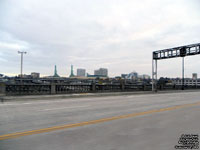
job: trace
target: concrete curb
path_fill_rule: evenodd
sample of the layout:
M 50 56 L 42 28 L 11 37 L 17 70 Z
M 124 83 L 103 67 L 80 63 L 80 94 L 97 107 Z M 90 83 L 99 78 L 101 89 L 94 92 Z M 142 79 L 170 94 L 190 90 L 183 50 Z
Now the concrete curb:
M 146 91 L 122 92 L 116 92 L 98 93 L 88 93 L 70 94 L 48 95 L 41 95 L 17 96 L 4 96 L 2 97 L 4 102 L 7 101 L 17 101 L 38 100 L 42 100 L 59 99 L 78 98 L 91 97 L 95 97 L 110 96 L 114 96 L 131 95 L 137 95 L 152 94 L 156 94 L 173 93 L 177 93 L 194 92 L 199 92 L 200 90 L 183 90 L 185 91 L 180 90 L 174 91 L 176 90 L 168 90 L 164 91 L 158 91 L 157 93 L 150 91 Z

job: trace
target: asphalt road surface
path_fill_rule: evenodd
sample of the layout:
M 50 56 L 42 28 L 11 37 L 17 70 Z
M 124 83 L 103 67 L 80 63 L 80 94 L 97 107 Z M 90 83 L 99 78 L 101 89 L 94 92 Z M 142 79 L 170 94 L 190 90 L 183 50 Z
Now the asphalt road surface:
M 136 95 L 110 96 L 108 97 L 90 97 L 65 99 L 37 100 L 17 101 L 0 103 L 0 150 L 174 150 L 182 134 L 196 134 L 200 135 L 200 92 L 188 92 L 186 93 L 172 93 L 158 94 Z

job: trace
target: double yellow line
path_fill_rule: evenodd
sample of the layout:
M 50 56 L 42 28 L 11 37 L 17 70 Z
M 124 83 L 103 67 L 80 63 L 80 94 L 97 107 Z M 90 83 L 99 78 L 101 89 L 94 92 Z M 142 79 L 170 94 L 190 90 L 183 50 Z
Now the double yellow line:
M 168 111 L 182 108 L 189 107 L 193 106 L 200 105 L 200 102 L 196 103 L 180 105 L 172 107 L 165 108 L 154 110 L 147 111 L 143 112 L 135 113 L 124 115 L 116 116 L 108 118 L 98 119 L 100 120 L 95 120 L 84 122 L 72 124 L 63 125 L 40 129 L 27 131 L 14 133 L 2 135 L 0 135 L 0 140 L 3 140 L 15 138 L 19 137 L 24 136 L 30 135 L 44 133 L 59 130 L 71 128 L 76 127 L 82 126 L 95 124 L 104 122 L 108 122 L 109 121 L 121 119 L 128 118 L 150 114 L 160 112 Z

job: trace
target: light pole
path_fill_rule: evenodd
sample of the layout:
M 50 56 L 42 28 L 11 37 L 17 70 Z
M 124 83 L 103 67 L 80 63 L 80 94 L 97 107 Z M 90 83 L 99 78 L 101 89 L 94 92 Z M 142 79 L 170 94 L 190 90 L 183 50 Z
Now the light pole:
M 19 54 L 21 54 L 21 78 L 23 75 L 23 55 L 27 53 L 28 52 L 22 51 L 18 51 Z

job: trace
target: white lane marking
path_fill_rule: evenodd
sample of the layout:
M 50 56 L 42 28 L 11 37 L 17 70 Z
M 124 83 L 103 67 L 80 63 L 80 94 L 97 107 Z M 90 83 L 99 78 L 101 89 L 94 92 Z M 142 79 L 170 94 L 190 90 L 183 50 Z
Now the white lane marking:
M 66 109 L 73 109 L 77 108 L 90 107 L 92 105 L 86 105 L 84 106 L 78 106 L 68 107 L 54 108 L 41 110 L 39 111 L 49 111 L 53 110 Z
M 1 103 L 0 106 L 8 106 L 11 105 L 9 106 L 16 105 L 25 105 L 34 104 L 32 103 L 14 103 L 10 102 L 8 103 Z
M 0 106 L 2 106 L 13 105 L 13 104 L 1 103 L 0 102 Z
M 23 103 L 24 105 L 31 104 L 33 103 Z

